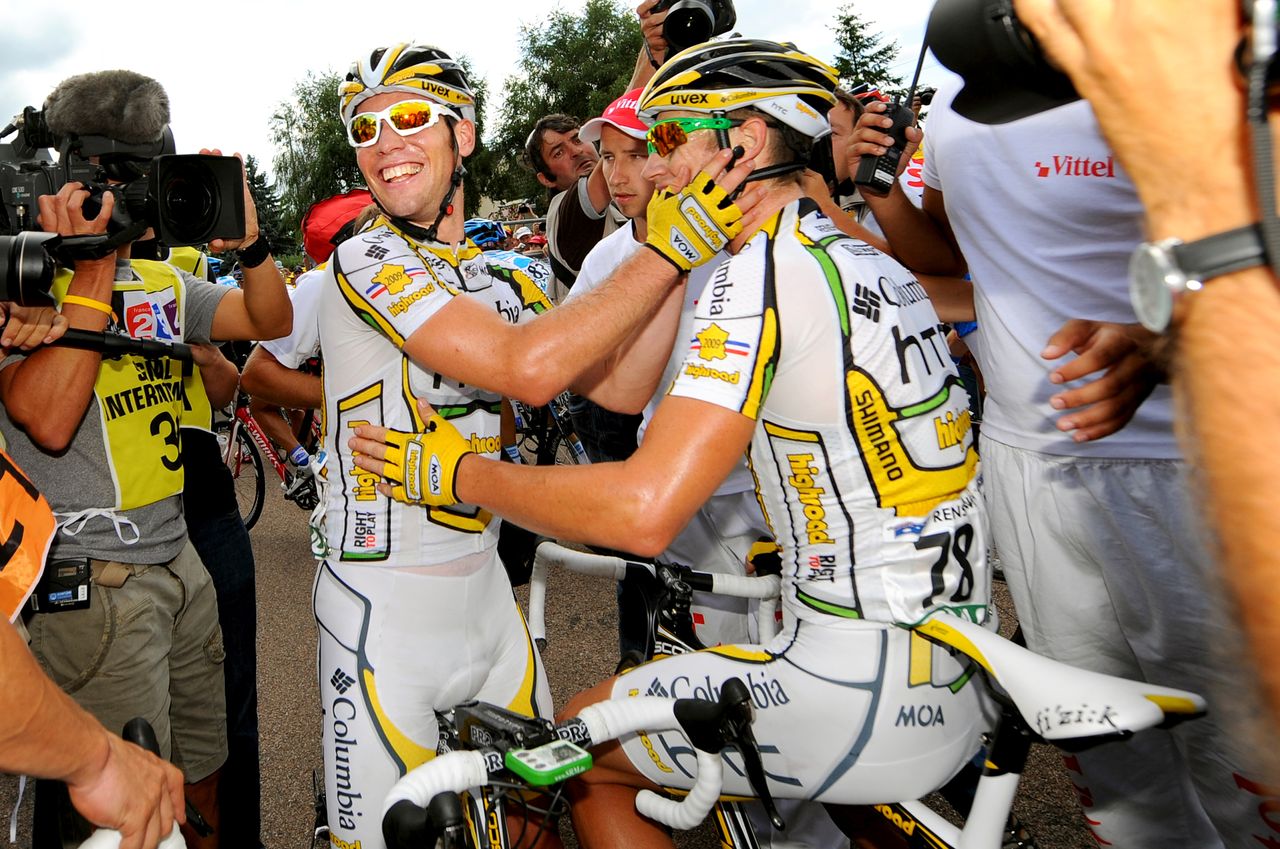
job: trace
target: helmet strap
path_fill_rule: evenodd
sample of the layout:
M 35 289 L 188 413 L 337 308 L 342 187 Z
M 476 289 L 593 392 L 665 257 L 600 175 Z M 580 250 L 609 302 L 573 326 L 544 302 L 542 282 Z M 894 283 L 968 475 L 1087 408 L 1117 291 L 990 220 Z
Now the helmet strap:
M 416 240 L 432 242 L 438 241 L 438 228 L 445 218 L 454 212 L 453 199 L 464 180 L 467 173 L 462 161 L 454 131 L 454 122 L 448 118 L 450 129 L 450 140 L 455 159 L 455 167 L 451 177 L 449 187 L 441 201 L 435 221 L 426 229 L 400 217 L 389 217 L 396 227 Z

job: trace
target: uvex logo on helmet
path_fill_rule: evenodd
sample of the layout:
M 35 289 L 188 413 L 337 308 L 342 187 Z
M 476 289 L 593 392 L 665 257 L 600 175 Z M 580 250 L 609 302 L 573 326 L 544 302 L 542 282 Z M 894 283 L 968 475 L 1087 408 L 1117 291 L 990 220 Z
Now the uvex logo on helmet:
M 687 93 L 671 95 L 670 102 L 671 106 L 690 105 L 699 105 L 706 104 L 710 97 L 705 93 Z

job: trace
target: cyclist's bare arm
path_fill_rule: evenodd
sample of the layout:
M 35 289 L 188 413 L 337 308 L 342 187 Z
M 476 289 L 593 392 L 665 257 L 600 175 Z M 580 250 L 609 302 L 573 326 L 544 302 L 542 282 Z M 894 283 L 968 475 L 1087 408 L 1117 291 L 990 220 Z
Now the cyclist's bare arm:
M 404 353 L 423 367 L 463 383 L 541 406 L 565 389 L 595 361 L 624 343 L 635 327 L 651 315 L 678 282 L 674 267 L 651 250 L 641 250 L 626 261 L 597 289 L 517 326 L 507 323 L 493 309 L 470 297 L 455 297 L 413 333 L 405 342 Z
M 659 383 L 673 347 L 688 283 L 686 281 L 670 290 L 655 314 L 614 353 L 595 363 L 574 382 L 571 389 L 603 407 L 616 412 L 629 414 L 640 413 L 660 388 Z
M 234 400 L 239 379 L 239 372 L 234 363 L 225 357 L 218 346 L 208 343 L 190 345 L 193 357 L 200 371 L 201 379 L 210 402 L 214 408 L 225 407 Z
M 459 467 L 456 491 L 461 502 L 481 505 L 537 533 L 653 556 L 662 553 L 738 462 L 750 441 L 756 422 L 738 413 L 697 399 L 673 396 L 663 399 L 639 449 L 625 462 L 573 467 L 517 466 L 489 461 L 473 454 L 464 457 Z M 538 498 L 528 498 L 528 492 L 538 492 Z
M 322 403 L 322 381 L 319 375 L 310 375 L 298 370 L 289 368 L 280 363 L 271 353 L 260 345 L 254 347 L 246 363 L 241 376 L 241 387 L 256 400 L 292 409 L 318 409 Z
M 887 239 L 893 255 L 908 268 L 918 273 L 954 277 L 962 276 L 966 270 L 965 260 L 958 247 L 948 221 L 941 192 L 925 186 L 923 207 L 915 207 L 895 179 L 888 194 L 883 199 L 870 194 L 863 195 Z M 850 165 L 855 167 L 861 154 L 881 155 L 893 139 L 882 131 L 884 104 L 871 103 L 855 127 L 855 142 L 849 146 Z M 909 129 L 908 134 L 914 134 L 914 140 L 900 159 L 899 172 L 905 168 L 920 138 L 917 130 Z
M 0 690 L 0 710 L 6 721 L 0 727 L 0 770 L 66 781 L 75 808 L 95 825 L 121 830 L 125 849 L 149 849 L 170 832 L 174 819 L 185 820 L 181 774 L 175 767 L 108 732 L 43 674 L 15 629 L 6 622 L 0 624 L 0 668 L 5 669 L 6 683 Z

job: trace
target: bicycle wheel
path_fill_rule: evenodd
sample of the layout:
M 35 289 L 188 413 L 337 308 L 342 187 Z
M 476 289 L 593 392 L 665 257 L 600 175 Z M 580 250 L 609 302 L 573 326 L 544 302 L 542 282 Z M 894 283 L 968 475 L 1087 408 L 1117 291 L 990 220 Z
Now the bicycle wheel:
M 251 529 L 261 515 L 265 498 L 265 482 L 263 461 L 244 428 L 236 428 L 236 446 L 228 455 L 227 447 L 232 421 L 223 421 L 215 424 L 214 430 L 219 442 L 219 446 L 233 479 L 239 511 L 246 529 Z

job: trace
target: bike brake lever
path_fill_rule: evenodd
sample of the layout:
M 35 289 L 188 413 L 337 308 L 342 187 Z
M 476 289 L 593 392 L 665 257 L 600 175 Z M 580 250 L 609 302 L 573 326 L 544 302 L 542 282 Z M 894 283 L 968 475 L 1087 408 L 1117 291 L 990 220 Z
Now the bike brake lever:
M 750 694 L 741 680 L 737 678 L 730 678 L 721 686 L 720 703 L 725 709 L 723 724 L 726 741 L 734 745 L 742 756 L 744 769 L 750 785 L 762 804 L 775 829 L 784 830 L 786 826 L 777 809 L 768 787 L 760 752 L 751 727 L 754 709 Z

